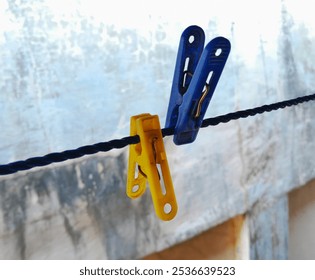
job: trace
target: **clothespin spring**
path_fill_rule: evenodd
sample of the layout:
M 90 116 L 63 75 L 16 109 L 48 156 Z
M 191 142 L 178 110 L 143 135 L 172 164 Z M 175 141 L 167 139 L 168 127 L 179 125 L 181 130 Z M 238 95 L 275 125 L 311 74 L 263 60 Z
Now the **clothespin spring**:
M 198 118 L 201 114 L 202 105 L 206 97 L 209 92 L 210 86 L 207 82 L 201 96 L 198 102 L 195 115 L 194 114 L 194 118 Z

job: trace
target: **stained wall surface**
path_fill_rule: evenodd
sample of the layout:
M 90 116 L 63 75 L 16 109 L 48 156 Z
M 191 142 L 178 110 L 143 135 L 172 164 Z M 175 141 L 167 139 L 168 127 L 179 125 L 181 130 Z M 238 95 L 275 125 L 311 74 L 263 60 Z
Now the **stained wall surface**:
M 315 244 L 313 236 L 314 230 L 315 197 L 315 191 L 314 193 L 315 185 L 315 181 L 312 180 L 302 187 L 292 191 L 289 195 L 289 218 L 290 216 L 289 225 L 289 258 L 295 260 L 302 260 L 315 259 Z

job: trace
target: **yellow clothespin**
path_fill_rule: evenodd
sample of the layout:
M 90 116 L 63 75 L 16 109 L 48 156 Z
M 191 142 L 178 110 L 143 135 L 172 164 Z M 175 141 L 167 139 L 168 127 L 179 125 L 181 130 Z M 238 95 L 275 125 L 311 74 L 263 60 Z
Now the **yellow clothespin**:
M 130 136 L 139 135 L 140 139 L 140 143 L 130 145 L 129 152 L 128 174 L 127 183 L 127 195 L 131 198 L 136 198 L 140 196 L 145 192 L 146 186 L 146 182 L 148 181 L 153 202 L 156 213 L 159 218 L 166 221 L 173 219 L 177 212 L 177 204 L 164 146 L 158 115 L 143 114 L 131 117 L 130 130 Z

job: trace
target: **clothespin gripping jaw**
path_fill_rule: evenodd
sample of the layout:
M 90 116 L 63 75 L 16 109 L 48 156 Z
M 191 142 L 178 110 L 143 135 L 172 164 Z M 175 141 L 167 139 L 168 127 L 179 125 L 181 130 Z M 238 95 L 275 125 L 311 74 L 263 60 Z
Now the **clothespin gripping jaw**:
M 178 117 L 178 110 L 180 105 L 182 104 L 183 96 L 186 92 L 188 88 L 196 68 L 204 47 L 205 37 L 204 31 L 198 26 L 190 26 L 184 30 L 181 36 L 178 50 L 175 69 L 174 74 L 169 105 L 167 114 L 165 127 L 175 127 Z
M 127 195 L 131 198 L 136 198 L 140 196 L 144 193 L 147 181 L 149 184 L 150 190 L 154 207 L 157 215 L 161 219 L 167 221 L 173 219 L 177 212 L 177 204 L 164 146 L 159 120 L 157 115 L 143 114 L 131 117 L 131 136 L 139 135 L 140 139 L 140 143 L 134 145 L 130 145 L 129 152 L 128 174 L 127 183 Z
M 128 168 L 127 187 L 126 192 L 129 197 L 134 199 L 140 196 L 145 192 L 147 179 L 146 173 L 141 169 L 145 167 L 144 166 L 141 161 L 142 146 L 140 142 L 129 147 L 129 157 Z M 131 117 L 130 122 L 130 135 L 132 136 L 137 135 L 138 130 L 137 129 L 137 119 L 144 117 L 149 116 L 149 114 L 143 114 Z
M 208 43 L 201 56 L 198 64 L 187 91 L 183 97 L 183 101 L 178 112 L 178 119 L 175 127 L 174 140 L 175 144 L 179 145 L 191 143 L 195 140 L 207 109 L 221 75 L 229 54 L 231 46 L 229 40 L 223 37 L 217 37 Z

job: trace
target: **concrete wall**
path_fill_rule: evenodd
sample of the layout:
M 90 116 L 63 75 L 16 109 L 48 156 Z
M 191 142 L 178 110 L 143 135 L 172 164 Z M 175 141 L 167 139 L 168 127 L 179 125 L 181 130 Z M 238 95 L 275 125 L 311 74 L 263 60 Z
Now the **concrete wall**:
M 294 260 L 298 259 L 302 260 L 309 259 L 315 259 L 314 223 L 315 203 L 315 182 L 314 180 L 299 188 L 289 193 L 289 241 L 288 254 L 289 258 Z
M 198 1 L 188 9 L 181 1 L 176 14 L 161 3 L 153 4 L 116 2 L 104 10 L 97 1 L 70 1 L 63 3 L 56 1 L 1 1 L 0 49 L 1 53 L 0 86 L 0 111 L 1 117 L 0 164 L 126 136 L 129 132 L 129 116 L 146 112 L 159 115 L 164 124 L 179 38 L 183 28 L 196 23 L 205 29 L 207 40 L 219 35 L 227 37 L 231 41 L 232 51 L 208 111 L 207 117 L 296 97 L 313 92 L 315 85 L 314 75 L 315 43 L 312 4 L 306 1 L 296 6 L 294 1 L 265 1 L 255 5 L 250 1 L 241 1 L 233 4 L 229 1 L 211 2 Z M 197 140 L 191 145 L 175 146 L 169 136 L 165 141 L 179 207 L 178 215 L 173 221 L 166 223 L 156 219 L 148 190 L 142 199 L 131 201 L 125 196 L 127 149 L 88 157 L 0 178 L 0 259 L 96 258 L 122 259 L 139 258 L 174 245 L 240 214 L 248 213 L 251 240 L 259 240 L 251 248 L 251 258 L 286 258 L 287 252 L 285 217 L 287 212 L 286 193 L 315 177 L 313 153 L 315 142 L 314 104 L 309 103 L 300 106 L 201 130 Z M 271 232 L 284 237 L 284 241 L 261 239 Z M 273 216 L 280 206 L 282 212 L 271 222 Z M 264 242 L 268 243 L 269 252 L 263 252 Z M 282 229 L 274 225 L 284 225 Z
M 240 215 L 228 220 L 188 240 L 159 252 L 149 255 L 144 258 L 146 260 L 223 260 L 248 260 L 250 257 L 249 249 L 250 243 L 247 221 L 245 215 Z

